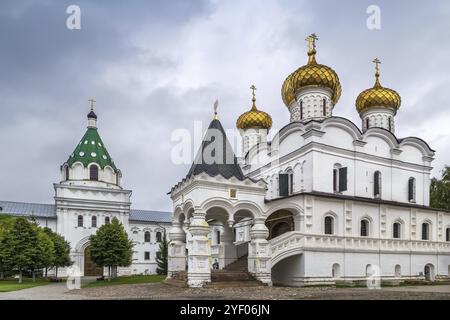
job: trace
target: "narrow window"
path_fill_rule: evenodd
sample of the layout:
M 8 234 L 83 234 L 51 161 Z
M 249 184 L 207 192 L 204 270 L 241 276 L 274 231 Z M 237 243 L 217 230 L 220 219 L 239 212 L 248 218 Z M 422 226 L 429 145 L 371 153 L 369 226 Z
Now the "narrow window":
M 374 197 L 379 198 L 377 197 L 381 197 L 381 173 L 380 171 L 376 171 L 374 174 Z
M 83 227 L 83 217 L 84 216 L 80 215 L 78 217 L 78 224 L 77 222 L 78 227 Z
M 366 129 L 369 129 L 369 119 L 367 116 L 366 121 Z
M 363 237 L 367 237 L 368 235 L 369 222 L 368 221 L 364 219 L 365 220 L 361 220 L 360 225 L 360 235 Z
M 66 165 L 65 168 L 65 180 L 69 180 L 69 166 Z
M 91 221 L 91 227 L 96 228 L 97 226 L 97 218 L 96 216 L 92 216 Z
M 423 223 L 422 226 L 422 240 L 429 240 L 429 224 L 427 223 Z
M 339 192 L 346 191 L 347 189 L 347 167 L 343 167 L 343 168 L 338 164 L 337 163 L 334 167 L 333 172 L 333 188 L 334 192 Z
M 279 196 L 288 196 L 289 194 L 289 175 L 287 174 L 279 174 Z
M 324 97 L 323 102 L 323 116 L 326 116 L 326 100 Z
M 90 180 L 97 181 L 98 181 L 98 167 L 95 165 L 91 165 L 90 168 Z
M 393 225 L 393 238 L 399 239 L 400 237 L 401 228 L 401 224 L 397 222 L 396 221 Z
M 300 120 L 304 119 L 303 118 L 303 102 L 301 99 L 300 104 Z
M 416 196 L 416 185 L 415 178 L 411 177 L 408 181 L 408 198 L 409 202 L 415 202 Z
M 109 224 L 110 222 L 110 218 L 109 217 L 105 217 L 105 224 Z
M 392 131 L 392 119 L 390 116 L 389 118 L 388 121 L 389 119 L 388 123 L 389 131 Z
M 339 192 L 338 184 L 339 170 L 340 169 L 333 169 L 333 188 L 334 192 Z
M 162 241 L 162 236 L 161 232 L 157 232 L 156 235 L 156 240 L 158 243 Z
M 288 180 L 289 186 L 288 191 L 289 195 L 293 193 L 293 184 L 294 178 L 293 173 L 289 173 L 288 176 L 289 174 L 289 182 Z
M 144 252 L 144 260 L 150 260 L 150 252 Z
M 450 242 L 450 228 L 447 228 L 446 231 L 446 241 L 449 242 Z
M 220 244 L 220 232 L 218 229 L 216 232 L 216 244 Z
M 144 233 L 144 242 L 149 243 L 150 241 L 150 233 L 151 232 L 147 231 Z
M 330 235 L 334 234 L 333 233 L 333 217 L 329 216 L 328 215 L 325 219 L 324 224 L 325 234 Z

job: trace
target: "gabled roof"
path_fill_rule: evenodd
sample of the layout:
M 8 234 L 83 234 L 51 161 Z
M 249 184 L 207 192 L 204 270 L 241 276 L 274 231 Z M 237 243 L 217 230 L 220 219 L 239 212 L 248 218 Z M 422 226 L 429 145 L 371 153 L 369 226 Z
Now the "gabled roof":
M 244 175 L 230 144 L 226 136 L 226 134 L 219 120 L 216 117 L 210 124 L 201 145 L 196 157 L 186 177 L 197 175 L 204 172 L 211 176 L 215 176 L 220 175 L 227 179 L 234 177 L 241 181 L 245 179 Z
M 42 218 L 56 218 L 56 212 L 55 205 L 47 204 L 26 203 L 6 201 L 0 201 L 0 214 L 5 214 L 14 216 L 33 217 L 31 216 Z
M 0 215 L 2 214 L 20 217 L 26 217 L 47 218 L 56 219 L 56 209 L 55 205 L 47 204 L 28 203 L 7 201 L 0 201 Z M 131 209 L 129 220 L 137 222 L 154 222 L 167 223 L 171 222 L 171 212 Z

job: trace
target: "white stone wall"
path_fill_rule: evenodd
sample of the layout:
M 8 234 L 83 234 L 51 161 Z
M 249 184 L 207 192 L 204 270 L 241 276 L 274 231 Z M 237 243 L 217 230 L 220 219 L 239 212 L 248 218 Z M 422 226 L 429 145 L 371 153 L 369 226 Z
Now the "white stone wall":
M 332 114 L 333 105 L 331 99 L 332 91 L 326 88 L 313 87 L 309 88 L 305 88 L 301 90 L 297 94 L 297 101 L 294 101 L 289 108 L 291 116 L 290 118 L 290 122 L 310 120 L 310 119 L 314 118 L 318 119 L 331 116 Z M 324 108 L 324 100 L 325 102 L 325 111 Z

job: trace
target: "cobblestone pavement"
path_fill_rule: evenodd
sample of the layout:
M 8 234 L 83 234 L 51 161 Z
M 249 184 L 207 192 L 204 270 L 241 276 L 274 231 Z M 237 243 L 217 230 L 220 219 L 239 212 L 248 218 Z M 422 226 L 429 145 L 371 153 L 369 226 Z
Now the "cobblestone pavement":
M 396 300 L 415 299 L 440 299 L 450 300 L 450 285 L 385 288 L 378 290 L 371 290 L 364 288 L 344 288 L 322 287 L 297 288 L 281 287 L 234 288 L 212 289 L 203 289 L 181 288 L 171 286 L 161 283 L 150 283 L 148 284 L 122 285 L 105 287 L 89 288 L 72 291 L 66 295 L 81 296 L 88 299 L 158 299 L 181 300 L 189 299 L 198 300 L 207 300 L 212 299 L 216 300 L 225 299 L 259 300 L 274 299 L 287 299 L 291 300 L 304 299 L 314 300 L 321 299 L 337 299 L 341 300 L 354 299 L 374 300 L 377 299 Z

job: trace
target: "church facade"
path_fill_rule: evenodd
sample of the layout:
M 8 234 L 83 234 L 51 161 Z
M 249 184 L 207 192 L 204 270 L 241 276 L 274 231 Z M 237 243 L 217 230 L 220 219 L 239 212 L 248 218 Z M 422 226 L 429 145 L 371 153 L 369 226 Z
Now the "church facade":
M 82 276 L 100 276 L 107 273 L 106 269 L 99 268 L 91 261 L 89 253 L 89 237 L 94 234 L 104 224 L 110 223 L 113 218 L 117 218 L 123 225 L 134 245 L 132 265 L 118 269 L 118 275 L 145 274 L 155 274 L 157 267 L 156 258 L 159 253 L 159 245 L 170 226 L 170 212 L 131 209 L 131 190 L 124 189 L 121 184 L 122 173 L 116 166 L 108 152 L 99 134 L 97 126 L 97 116 L 93 109 L 93 100 L 91 100 L 91 110 L 88 116 L 88 124 L 86 132 L 67 161 L 60 166 L 60 182 L 54 184 L 55 195 L 53 204 L 22 203 L 7 201 L 0 201 L 0 214 L 32 218 L 41 226 L 46 226 L 63 236 L 71 245 L 71 258 Z M 64 268 L 58 271 L 58 276 L 65 277 L 68 270 Z M 50 275 L 55 271 L 50 269 Z
M 400 95 L 395 91 L 381 85 L 378 59 L 374 60 L 376 67 L 374 86 L 361 92 L 354 103 L 361 119 L 361 126 L 333 114 L 341 93 L 341 87 L 337 73 L 331 68 L 316 61 L 316 36 L 312 34 L 309 38 L 308 62 L 288 76 L 282 86 L 282 99 L 290 115 L 290 121 L 269 142 L 268 134 L 272 124 L 271 116 L 257 108 L 254 87 L 251 110 L 239 116 L 236 125 L 242 136 L 242 158 L 236 158 L 217 114 L 211 122 L 195 160 L 187 176 L 174 186 L 170 193 L 173 204 L 172 224 L 169 234 L 169 279 L 185 273 L 189 287 L 199 287 L 211 282 L 212 264 L 221 269 L 239 260 L 246 260 L 248 272 L 263 283 L 296 286 L 344 281 L 364 281 L 370 278 L 393 281 L 449 279 L 450 273 L 450 211 L 429 207 L 430 174 L 435 153 L 425 141 L 416 137 L 398 138 L 395 128 L 395 116 L 401 105 Z M 211 236 L 211 224 L 217 228 Z

